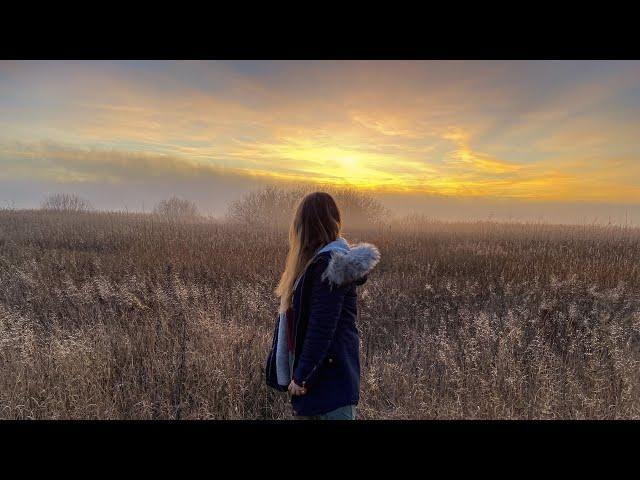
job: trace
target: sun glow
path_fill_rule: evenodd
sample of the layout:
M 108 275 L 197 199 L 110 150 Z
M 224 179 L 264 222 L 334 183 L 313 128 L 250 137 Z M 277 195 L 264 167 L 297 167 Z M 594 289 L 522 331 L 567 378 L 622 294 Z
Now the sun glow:
M 252 181 L 257 177 L 293 182 L 328 183 L 375 191 L 421 193 L 439 195 L 577 201 L 587 200 L 640 202 L 640 149 L 637 141 L 640 63 L 542 63 L 513 62 L 488 65 L 483 62 L 292 62 L 286 63 L 234 62 L 113 62 L 0 62 L 0 180 L 82 184 L 136 184 L 152 178 L 170 185 L 177 177 L 194 186 L 204 174 L 222 177 L 228 172 Z

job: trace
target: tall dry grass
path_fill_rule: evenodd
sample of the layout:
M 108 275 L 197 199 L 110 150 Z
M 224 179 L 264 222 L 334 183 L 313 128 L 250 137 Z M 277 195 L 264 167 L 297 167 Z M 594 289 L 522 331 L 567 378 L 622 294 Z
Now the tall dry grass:
M 0 211 L 0 418 L 116 418 L 120 419 L 209 418 L 288 418 L 290 413 L 286 397 L 264 386 L 263 369 L 274 325 L 277 301 L 272 294 L 286 253 L 286 232 L 204 221 L 183 223 L 162 221 L 152 215 L 23 211 Z M 364 287 L 360 287 L 362 378 L 359 418 L 640 418 L 640 231 L 631 228 L 469 223 L 442 223 L 417 220 L 370 231 L 345 231 L 350 241 L 366 240 L 379 246 L 383 259 Z

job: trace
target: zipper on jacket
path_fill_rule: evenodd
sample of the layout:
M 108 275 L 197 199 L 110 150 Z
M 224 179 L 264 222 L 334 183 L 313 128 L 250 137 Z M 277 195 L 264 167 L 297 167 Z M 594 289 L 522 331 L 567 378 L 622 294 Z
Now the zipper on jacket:
M 307 265 L 302 275 L 298 281 L 301 282 L 301 287 L 299 299 L 301 303 L 302 301 L 304 290 L 304 282 L 308 269 L 316 262 L 318 258 L 318 254 L 316 253 L 313 258 L 311 262 Z M 294 359 L 291 365 L 291 378 L 293 381 L 293 363 L 295 362 L 295 358 L 297 339 L 297 334 L 298 324 L 300 319 L 298 317 L 298 321 L 295 322 L 294 329 L 294 347 L 293 345 Z M 314 373 L 317 368 L 323 361 L 318 362 L 307 375 L 300 386 L 304 386 L 308 378 Z M 300 311 L 300 309 L 297 310 Z
M 308 374 L 302 382 L 302 386 L 304 387 L 307 381 L 315 371 L 320 363 L 323 363 L 321 362 L 317 364 L 316 364 Z

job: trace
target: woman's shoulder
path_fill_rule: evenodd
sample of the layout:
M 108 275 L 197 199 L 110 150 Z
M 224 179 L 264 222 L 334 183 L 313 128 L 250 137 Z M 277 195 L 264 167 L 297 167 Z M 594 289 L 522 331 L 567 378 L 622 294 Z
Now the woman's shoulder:
M 316 255 L 309 266 L 308 271 L 312 275 L 321 275 L 326 269 L 328 267 L 331 260 L 331 252 L 323 252 Z
M 322 279 L 335 286 L 339 286 L 364 283 L 368 275 L 380 260 L 380 254 L 377 248 L 370 244 L 360 244 L 345 252 L 336 251 L 330 252 L 324 252 L 317 255 L 312 264 L 313 270 L 313 275 L 320 275 Z

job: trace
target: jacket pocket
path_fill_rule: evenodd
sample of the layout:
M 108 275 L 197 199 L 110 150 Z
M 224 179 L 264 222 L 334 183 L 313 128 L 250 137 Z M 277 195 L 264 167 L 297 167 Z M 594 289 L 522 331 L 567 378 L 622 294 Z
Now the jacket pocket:
M 327 355 L 321 363 L 318 368 L 317 377 L 319 379 L 330 380 L 336 377 L 336 375 L 339 371 L 339 362 L 334 355 Z
M 332 354 L 333 355 L 327 355 L 327 356 L 323 362 L 325 366 L 329 368 L 333 368 L 337 365 L 337 361 L 336 356 Z

